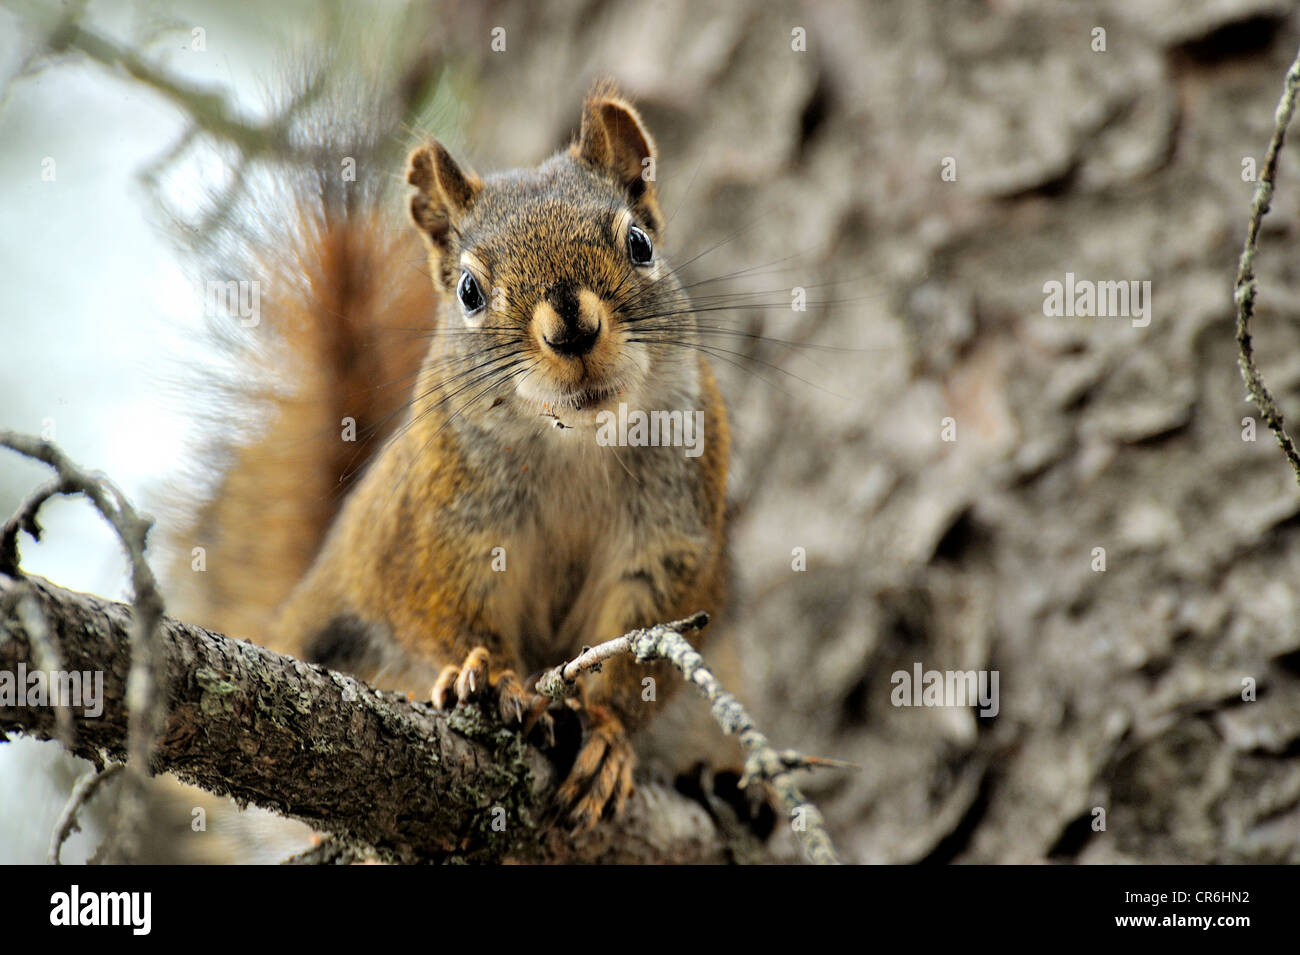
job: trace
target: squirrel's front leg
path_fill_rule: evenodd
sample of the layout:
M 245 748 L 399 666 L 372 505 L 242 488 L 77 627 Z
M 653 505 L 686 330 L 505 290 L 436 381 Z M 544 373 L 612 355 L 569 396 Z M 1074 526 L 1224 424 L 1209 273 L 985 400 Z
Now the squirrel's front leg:
M 570 703 L 584 721 L 584 740 L 573 767 L 558 795 L 569 822 L 578 830 L 591 828 L 605 815 L 618 816 L 634 789 L 633 774 L 637 761 L 629 736 L 652 718 L 656 710 L 683 682 L 677 670 L 668 663 L 640 664 L 625 654 L 605 661 L 599 671 L 583 675 L 580 698 Z M 700 579 L 698 560 L 683 556 L 680 549 L 643 552 L 603 598 L 589 644 L 594 645 L 632 630 L 684 616 L 701 609 L 715 610 L 721 596 L 721 569 L 712 566 Z

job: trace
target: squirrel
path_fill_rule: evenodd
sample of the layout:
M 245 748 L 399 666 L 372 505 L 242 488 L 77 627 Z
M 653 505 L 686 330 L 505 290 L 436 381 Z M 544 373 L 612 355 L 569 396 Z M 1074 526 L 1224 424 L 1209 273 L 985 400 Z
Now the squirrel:
M 297 378 L 293 391 L 267 389 L 270 424 L 250 443 L 229 450 L 226 473 L 192 529 L 193 538 L 224 555 L 191 598 L 196 620 L 446 708 L 478 701 L 507 723 L 553 742 L 554 726 L 532 686 L 541 671 L 632 629 L 723 607 L 728 588 L 726 494 L 730 439 L 724 402 L 699 342 L 689 298 L 661 251 L 666 227 L 655 183 L 656 146 L 637 109 L 606 79 L 585 96 L 577 139 L 536 167 L 478 176 L 434 140 L 415 147 L 407 162 L 410 224 L 399 234 L 376 201 L 332 201 L 328 189 L 299 188 L 295 220 L 258 265 L 269 278 L 261 312 L 280 339 L 275 361 Z M 668 664 L 645 666 L 621 656 L 580 678 L 580 695 L 569 702 L 584 732 L 558 796 L 557 810 L 568 826 L 581 831 L 621 812 L 634 788 L 635 739 L 681 682 Z M 702 445 L 691 454 L 670 443 L 602 441 L 602 427 L 627 409 L 702 422 Z M 339 441 L 339 423 L 347 417 L 371 438 L 361 445 Z M 418 236 L 427 270 L 414 266 L 410 238 Z M 413 378 L 404 400 L 381 386 Z M 331 491 L 342 477 L 345 494 L 336 509 Z

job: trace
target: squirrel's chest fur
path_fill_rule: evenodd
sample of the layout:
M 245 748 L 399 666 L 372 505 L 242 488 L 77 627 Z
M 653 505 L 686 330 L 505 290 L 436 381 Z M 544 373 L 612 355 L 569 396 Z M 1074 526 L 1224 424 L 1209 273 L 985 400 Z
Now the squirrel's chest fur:
M 503 427 L 415 430 L 386 450 L 348 503 L 286 617 L 307 643 L 322 618 L 358 620 L 369 631 L 377 628 L 433 666 L 475 644 L 514 649 L 526 671 L 538 669 L 621 632 L 671 599 L 671 576 L 686 566 L 708 571 L 717 557 L 716 531 L 702 501 L 710 501 L 704 459 L 686 457 L 681 447 L 602 447 L 589 429 L 558 430 L 529 420 Z
M 603 598 L 618 585 L 622 576 L 635 561 L 635 542 L 651 530 L 644 522 L 681 523 L 668 507 L 647 509 L 636 499 L 634 477 L 623 471 L 610 452 L 626 454 L 626 450 L 589 447 L 554 447 L 561 442 L 551 441 L 545 453 L 532 457 L 510 519 L 502 529 L 502 552 L 492 578 L 487 578 L 487 605 L 484 610 L 504 636 L 515 636 L 528 648 L 553 660 L 598 639 L 595 629 Z M 563 441 L 568 435 L 548 435 Z
M 590 431 L 545 429 L 536 434 L 509 437 L 509 447 L 496 446 L 491 456 L 471 459 L 468 471 L 485 474 L 484 488 L 509 488 L 504 494 L 486 492 L 477 501 L 477 514 L 458 508 L 459 533 L 473 535 L 487 551 L 463 565 L 460 579 L 468 596 L 482 599 L 475 624 L 520 646 L 526 668 L 538 668 L 624 631 L 614 604 L 656 603 L 662 554 L 675 553 L 688 562 L 713 544 L 705 517 L 697 510 L 699 469 L 679 448 L 599 447 Z M 478 568 L 485 563 L 493 568 L 486 576 Z

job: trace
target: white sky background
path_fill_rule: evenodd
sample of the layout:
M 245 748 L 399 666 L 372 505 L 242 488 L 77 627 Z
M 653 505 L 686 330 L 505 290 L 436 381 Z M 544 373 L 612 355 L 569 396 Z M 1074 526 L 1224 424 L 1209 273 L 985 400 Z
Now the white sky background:
M 137 174 L 173 146 L 186 124 L 177 108 L 134 81 L 73 58 L 13 83 L 0 113 L 0 427 L 37 434 L 52 420 L 55 440 L 76 462 L 109 474 L 137 506 L 149 511 L 164 479 L 177 473 L 189 425 L 183 400 L 163 383 L 187 365 L 202 374 L 204 356 L 197 346 L 204 305 Z M 127 44 L 162 22 L 178 24 L 139 51 L 175 77 L 234 91 L 248 116 L 259 113 L 260 82 L 269 78 L 295 24 L 309 23 L 311 6 L 303 2 L 267 4 L 232 11 L 227 4 L 91 2 L 85 22 Z M 123 558 L 111 531 L 84 500 L 55 500 L 41 511 L 47 539 L 39 545 L 24 537 L 21 543 L 24 568 L 68 587 L 124 600 L 129 594 Z M 51 832 L 72 778 L 51 745 L 23 741 L 0 746 L 0 863 L 43 861 Z M 0 450 L 0 512 L 7 516 L 23 496 L 49 476 L 45 469 Z M 0 8 L 0 83 L 13 76 L 32 38 L 11 10 Z M 193 162 L 167 181 L 172 198 L 201 188 L 203 171 Z M 65 846 L 64 861 L 82 861 L 92 840 L 80 833 Z M 206 30 L 206 52 L 188 50 L 193 25 Z M 56 181 L 41 181 L 45 156 L 56 160 Z

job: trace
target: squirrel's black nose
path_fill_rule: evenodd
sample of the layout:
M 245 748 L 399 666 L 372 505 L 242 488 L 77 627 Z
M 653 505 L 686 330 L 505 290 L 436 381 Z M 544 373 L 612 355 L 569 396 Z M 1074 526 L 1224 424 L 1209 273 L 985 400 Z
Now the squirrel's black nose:
M 579 357 L 589 352 L 594 346 L 599 336 L 601 330 L 599 326 L 591 331 L 566 326 L 565 334 L 557 339 L 546 337 L 545 342 L 551 349 L 560 354 L 571 357 Z
M 579 357 L 592 350 L 601 332 L 601 324 L 598 319 L 594 327 L 589 327 L 583 320 L 578 296 L 573 285 L 567 282 L 559 285 L 546 297 L 560 321 L 543 335 L 548 347 L 560 354 L 571 357 Z

